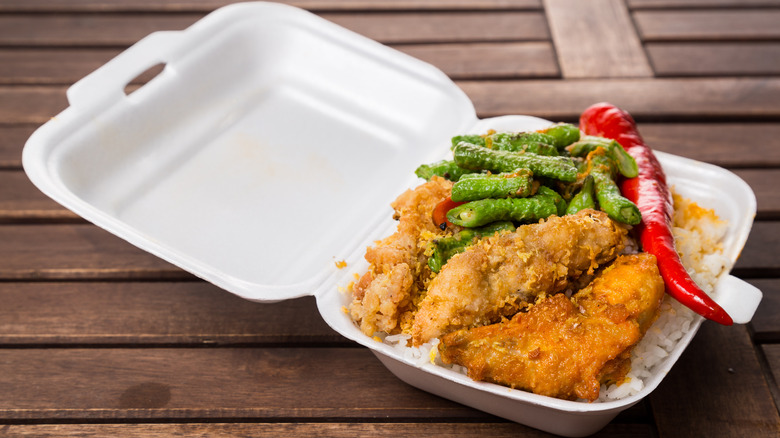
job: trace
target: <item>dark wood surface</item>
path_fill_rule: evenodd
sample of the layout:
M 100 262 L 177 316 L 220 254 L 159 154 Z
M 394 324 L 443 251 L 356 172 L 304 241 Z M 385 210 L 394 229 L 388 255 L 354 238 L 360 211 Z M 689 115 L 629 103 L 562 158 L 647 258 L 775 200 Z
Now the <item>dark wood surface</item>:
M 323 322 L 311 297 L 266 305 L 244 301 L 116 238 L 51 201 L 32 186 L 21 168 L 22 147 L 33 130 L 66 107 L 65 89 L 151 31 L 182 29 L 230 0 L 127 1 L 89 0 L 6 0 L 0 3 L 0 392 L 0 435 L 17 436 L 485 436 L 548 437 L 543 433 L 422 392 L 397 380 L 366 350 L 342 338 Z M 648 398 L 621 414 L 597 435 L 607 437 L 780 437 L 780 257 L 780 26 L 780 2 L 773 0 L 491 0 L 378 0 L 304 0 L 288 2 L 433 64 L 453 78 L 473 100 L 479 116 L 527 114 L 574 122 L 584 107 L 599 101 L 611 101 L 633 113 L 647 141 L 657 149 L 727 167 L 751 184 L 759 201 L 753 232 L 733 272 L 763 290 L 764 299 L 750 325 L 725 327 L 706 322 L 671 373 Z

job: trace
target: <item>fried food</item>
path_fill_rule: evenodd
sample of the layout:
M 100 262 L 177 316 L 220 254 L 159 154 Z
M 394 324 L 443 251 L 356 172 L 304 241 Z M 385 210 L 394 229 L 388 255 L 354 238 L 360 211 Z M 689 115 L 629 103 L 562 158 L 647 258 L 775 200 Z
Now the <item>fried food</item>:
M 665 286 L 657 268 L 655 257 L 649 254 L 622 255 L 589 285 L 571 298 L 558 294 L 545 298 L 525 312 L 519 313 L 508 321 L 481 327 L 456 331 L 442 337 L 438 348 L 443 362 L 463 365 L 472 379 L 492 382 L 534 392 L 538 394 L 572 400 L 576 399 L 597 400 L 601 383 L 618 382 L 624 378 L 630 367 L 630 351 L 657 317 Z
M 395 233 L 367 249 L 365 257 L 370 264 L 368 271 L 364 274 L 354 287 L 352 303 L 349 310 L 353 319 L 359 322 L 361 331 L 368 336 L 381 331 L 392 333 L 398 332 L 399 322 L 405 315 L 409 315 L 412 298 L 425 288 L 423 281 L 430 276 L 425 255 L 425 248 L 421 234 L 425 232 L 440 232 L 432 222 L 431 212 L 437 204 L 448 196 L 453 183 L 440 177 L 433 177 L 430 181 L 400 195 L 391 205 L 395 212 L 394 216 L 399 222 Z
M 535 301 L 537 297 L 565 290 L 583 274 L 592 274 L 599 266 L 612 260 L 624 249 L 625 229 L 607 217 L 605 213 L 593 210 L 584 210 L 577 214 L 558 217 L 554 216 L 541 223 L 521 226 L 516 231 L 485 239 L 449 260 L 432 282 L 414 318 L 411 335 L 416 346 L 455 330 L 490 324 L 512 315 Z

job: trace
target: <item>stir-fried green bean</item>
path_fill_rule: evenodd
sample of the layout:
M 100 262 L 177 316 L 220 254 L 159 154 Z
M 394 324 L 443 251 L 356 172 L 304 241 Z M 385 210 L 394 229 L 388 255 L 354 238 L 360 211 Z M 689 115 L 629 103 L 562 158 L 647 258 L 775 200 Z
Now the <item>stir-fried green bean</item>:
M 451 223 L 465 227 L 478 227 L 493 222 L 500 221 L 527 222 L 542 219 L 557 214 L 558 208 L 553 198 L 545 195 L 537 195 L 525 198 L 484 199 L 470 202 L 458 206 L 450 210 L 447 214 L 447 218 Z
M 600 137 L 589 136 L 585 136 L 579 141 L 572 144 L 568 147 L 571 156 L 584 157 L 595 150 L 600 147 L 604 148 L 607 154 L 616 164 L 620 174 L 628 178 L 636 177 L 638 173 L 638 167 L 636 162 L 632 156 L 628 154 L 622 146 L 616 141 Z
M 510 174 L 506 173 L 496 174 L 475 174 L 465 175 L 457 182 L 452 186 L 451 196 L 452 200 L 457 202 L 470 201 L 487 198 L 526 197 L 531 194 L 532 186 L 532 176 L 531 172 L 526 170 Z
M 567 203 L 559 193 L 553 189 L 546 186 L 540 186 L 537 192 L 536 197 L 546 197 L 553 201 L 556 208 L 556 213 L 559 217 L 564 215 L 567 207 Z
M 515 230 L 514 224 L 510 221 L 499 221 L 481 227 L 465 229 L 453 236 L 445 237 L 432 241 L 433 251 L 431 256 L 428 261 L 428 265 L 433 272 L 439 272 L 442 266 L 453 256 L 464 251 L 467 247 L 471 245 L 479 238 L 491 236 L 498 232 L 506 230 L 511 231 Z
M 494 172 L 506 172 L 511 173 L 524 168 L 531 170 L 535 176 L 544 176 L 567 182 L 574 182 L 577 178 L 577 168 L 569 157 L 552 157 L 529 153 L 517 153 L 506 151 L 498 151 L 478 146 L 465 142 L 461 142 L 453 149 L 454 160 L 457 165 L 464 168 L 478 170 L 484 169 Z
M 531 132 L 523 132 L 519 133 L 499 133 L 488 136 L 486 140 L 486 146 L 492 149 L 516 152 L 529 152 L 541 155 L 554 156 L 559 155 L 558 150 L 553 144 L 556 138 L 541 133 Z
M 558 123 L 546 129 L 539 131 L 554 139 L 553 140 L 552 145 L 553 145 L 560 150 L 573 143 L 578 141 L 580 138 L 580 131 L 578 127 L 574 125 L 565 123 Z
M 465 169 L 460 167 L 452 160 L 442 160 L 434 163 L 421 165 L 414 171 L 417 176 L 426 180 L 430 180 L 434 176 L 439 176 L 452 181 L 458 181 L 463 175 L 476 172 L 473 170 Z
M 588 175 L 585 179 L 579 191 L 570 201 L 565 214 L 575 214 L 580 211 L 586 209 L 596 209 L 596 204 L 594 196 L 594 179 L 592 175 Z
M 480 146 L 486 146 L 486 139 L 485 141 L 486 136 L 478 135 L 458 135 L 451 138 L 452 149 L 459 143 L 465 141 L 465 142 Z
M 631 225 L 637 225 L 641 220 L 641 214 L 637 206 L 632 202 L 623 196 L 614 180 L 615 171 L 614 164 L 610 158 L 603 154 L 594 154 L 589 157 L 591 162 L 590 169 L 590 175 L 594 178 L 595 192 L 600 209 L 607 213 L 608 216 L 614 220 Z

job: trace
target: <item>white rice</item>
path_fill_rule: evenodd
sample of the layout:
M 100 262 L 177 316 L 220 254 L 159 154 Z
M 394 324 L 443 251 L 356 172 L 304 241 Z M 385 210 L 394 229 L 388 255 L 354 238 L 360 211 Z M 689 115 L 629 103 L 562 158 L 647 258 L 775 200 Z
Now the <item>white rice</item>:
M 702 209 L 690 201 L 675 196 L 675 215 L 673 233 L 684 265 L 695 282 L 707 293 L 712 293 L 716 282 L 721 273 L 729 271 L 731 262 L 722 254 L 720 243 L 727 231 L 726 223 L 718 219 L 712 211 Z M 632 352 L 631 368 L 622 384 L 602 385 L 597 402 L 616 400 L 639 393 L 645 387 L 645 380 L 656 374 L 657 368 L 672 352 L 679 342 L 691 329 L 699 316 L 667 294 L 662 303 L 659 318 L 650 328 Z M 418 366 L 431 363 L 466 374 L 466 368 L 458 365 L 444 364 L 439 357 L 437 347 L 439 340 L 435 339 L 419 347 L 407 346 L 411 336 L 406 333 L 382 337 L 383 342 L 394 347 L 403 358 L 411 361 Z

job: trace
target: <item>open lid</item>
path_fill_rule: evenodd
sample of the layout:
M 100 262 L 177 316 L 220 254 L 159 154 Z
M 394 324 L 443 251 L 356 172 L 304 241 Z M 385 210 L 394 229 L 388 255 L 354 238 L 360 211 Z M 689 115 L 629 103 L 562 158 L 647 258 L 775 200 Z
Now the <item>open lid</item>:
M 436 157 L 453 134 L 469 129 L 477 120 L 471 101 L 451 80 L 434 67 L 335 25 L 301 9 L 270 3 L 244 3 L 221 8 L 184 31 L 153 33 L 68 89 L 69 107 L 35 132 L 22 153 L 25 172 L 40 190 L 74 212 L 139 247 L 242 297 L 259 301 L 275 301 L 314 293 L 323 281 L 336 272 L 335 264 L 363 245 L 376 222 L 390 214 L 388 201 L 412 184 L 415 166 Z M 123 89 L 138 75 L 158 63 L 166 65 L 161 74 L 127 96 Z

